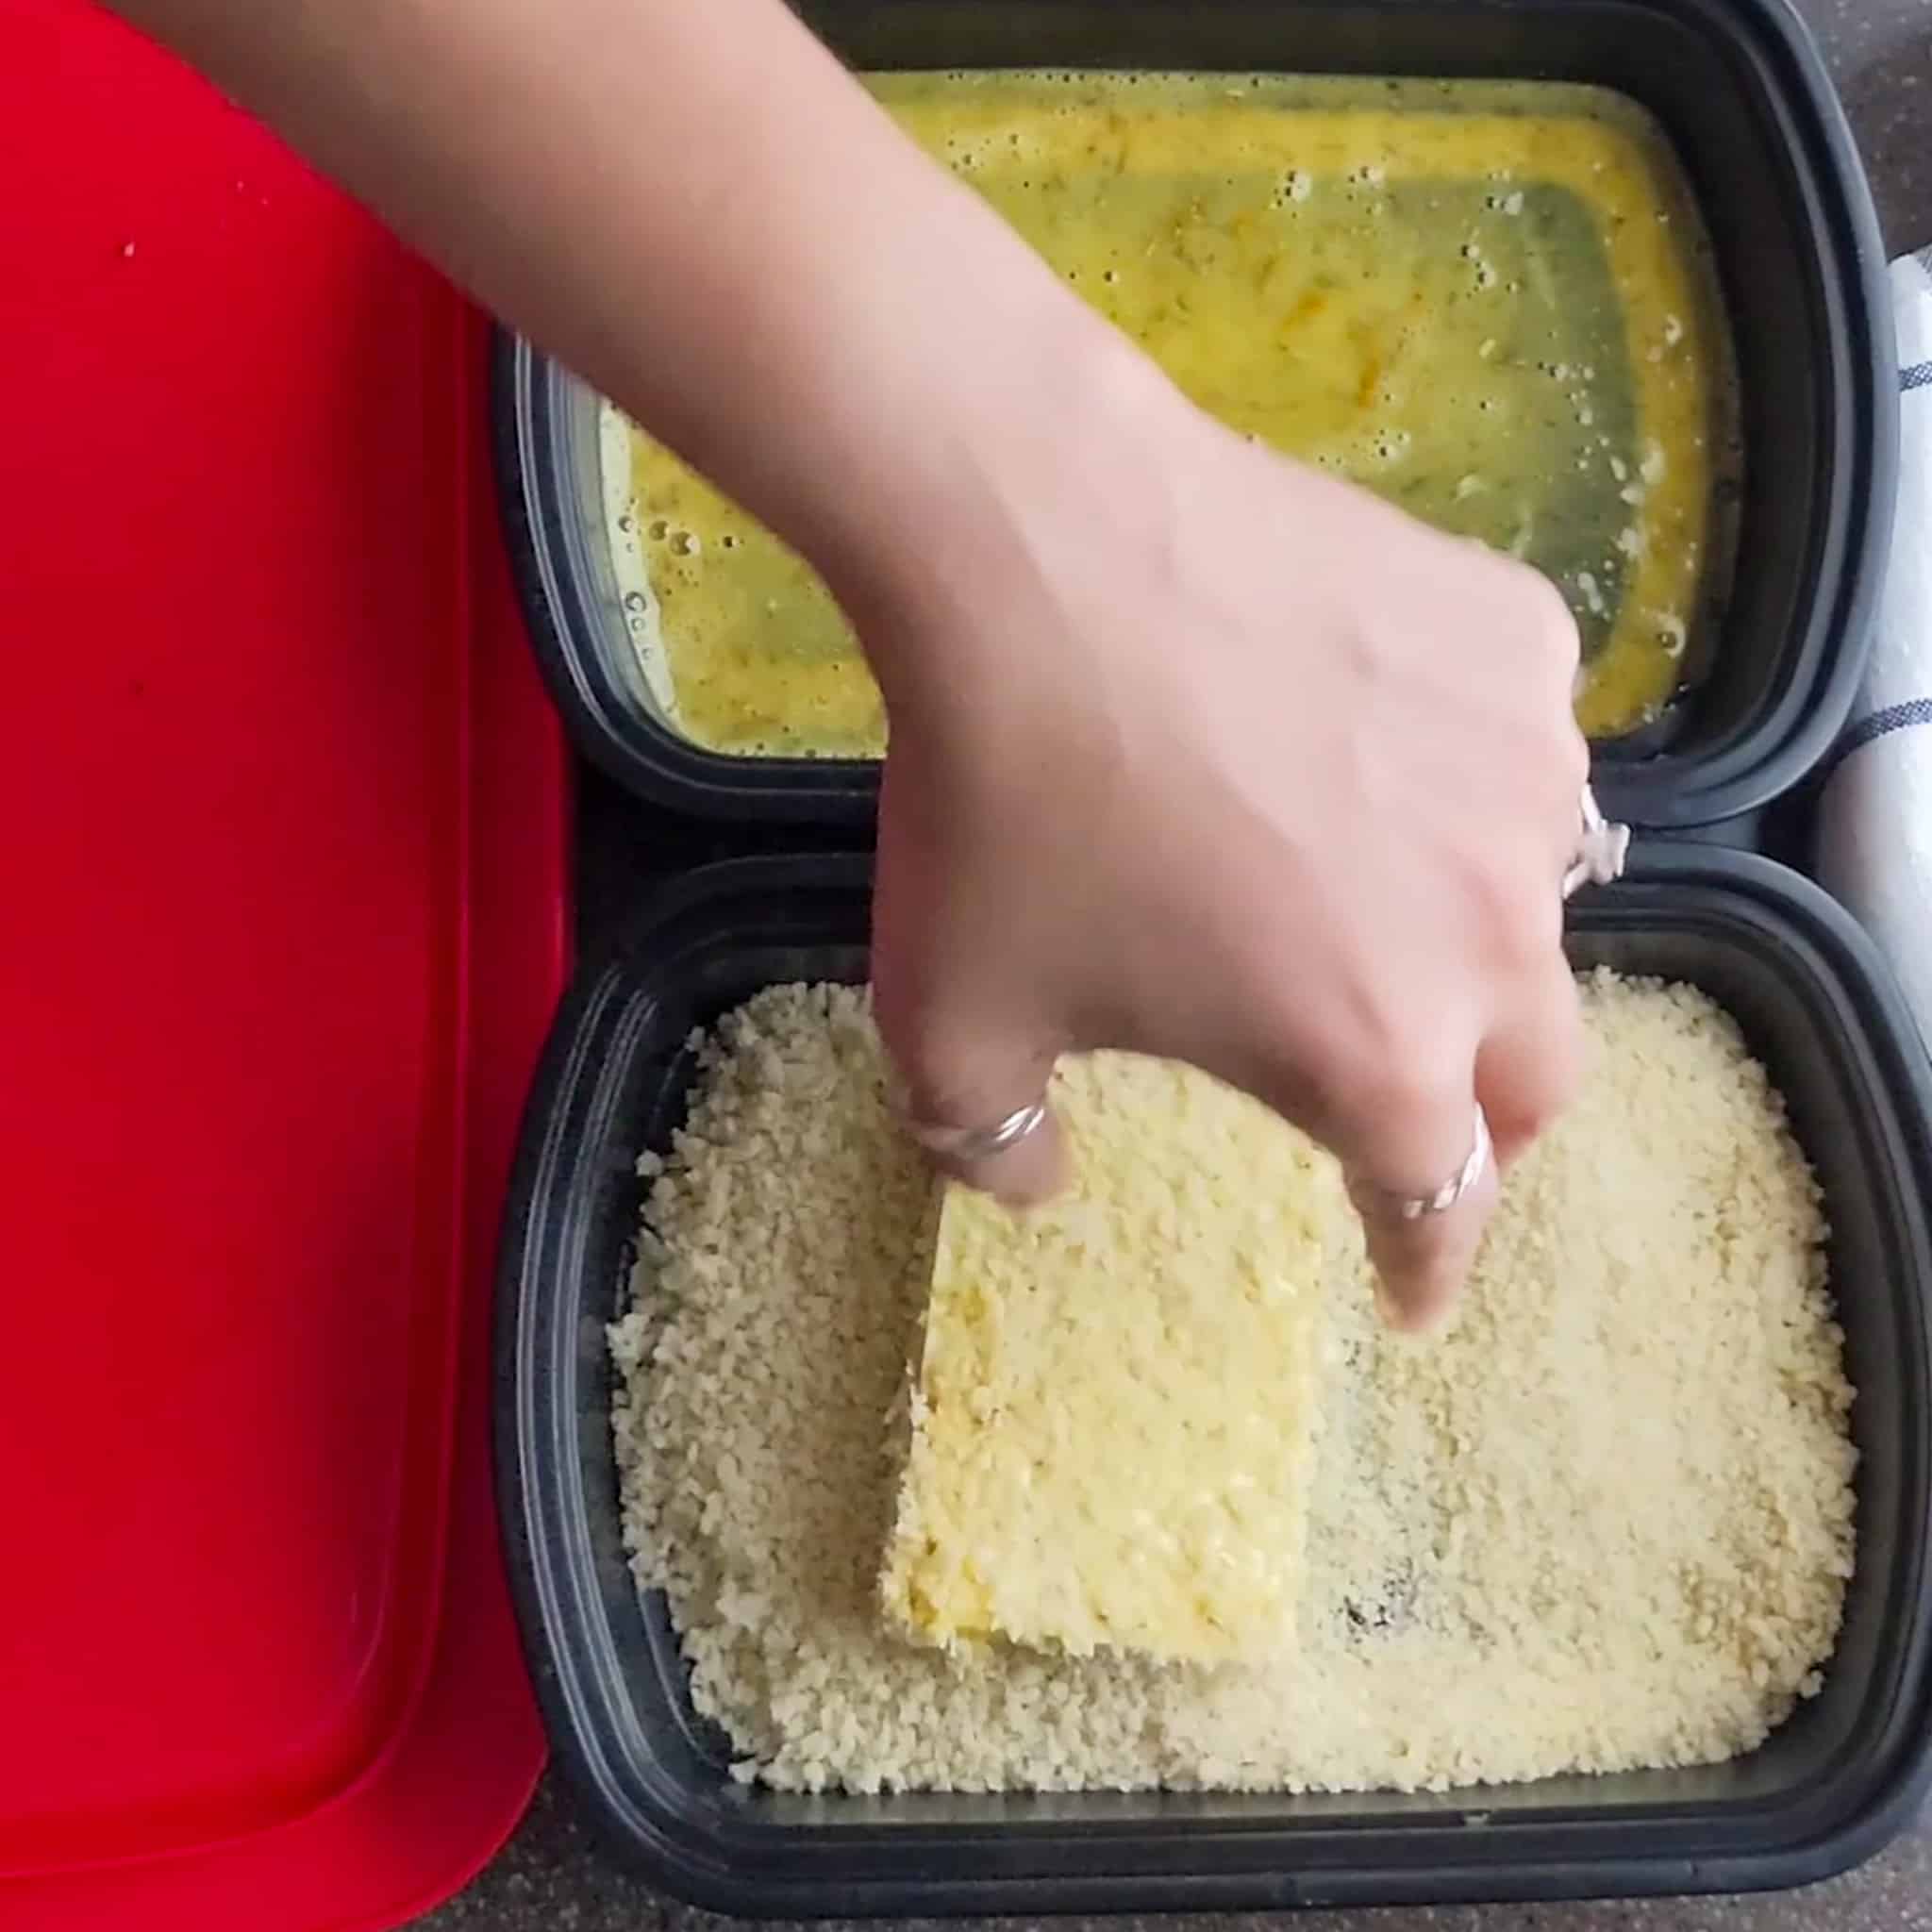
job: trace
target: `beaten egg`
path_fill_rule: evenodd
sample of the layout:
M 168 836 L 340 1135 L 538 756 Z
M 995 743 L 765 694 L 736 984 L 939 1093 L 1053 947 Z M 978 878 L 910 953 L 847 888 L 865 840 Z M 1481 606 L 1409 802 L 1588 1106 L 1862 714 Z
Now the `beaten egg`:
M 1707 246 L 1688 186 L 1662 134 L 1636 105 L 1605 91 L 1566 85 L 1133 74 L 988 72 L 874 76 L 868 84 L 913 138 L 978 190 L 1092 307 L 1145 348 L 1187 394 L 1231 427 L 1369 488 L 1433 525 L 1524 558 L 1562 590 L 1584 641 L 1576 715 L 1591 738 L 1618 736 L 1657 717 L 1682 681 L 1728 587 L 1730 524 L 1740 465 L 1732 356 Z M 607 406 L 601 445 L 612 550 L 641 671 L 666 718 L 702 747 L 741 755 L 875 758 L 886 745 L 883 704 L 843 616 L 808 564 L 670 453 Z

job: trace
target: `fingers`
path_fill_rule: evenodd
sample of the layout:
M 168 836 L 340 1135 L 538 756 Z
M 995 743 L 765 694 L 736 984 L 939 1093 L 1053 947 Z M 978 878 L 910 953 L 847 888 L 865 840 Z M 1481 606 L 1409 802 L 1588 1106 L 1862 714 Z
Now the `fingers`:
M 895 1102 L 908 1128 L 941 1173 L 1018 1206 L 1035 1205 L 1058 1191 L 1067 1179 L 1067 1159 L 1061 1128 L 1046 1097 L 1057 1052 L 1040 1033 L 990 1012 L 975 1013 L 959 996 L 918 998 L 891 965 L 874 976 L 875 1014 L 896 1074 Z
M 1326 1135 L 1344 1166 L 1351 1198 L 1362 1219 L 1369 1257 L 1377 1276 L 1383 1316 L 1395 1327 L 1421 1331 L 1441 1324 L 1464 1284 L 1496 1196 L 1495 1166 L 1477 1110 L 1471 1074 L 1466 1070 L 1431 1082 L 1402 1074 L 1372 1107 L 1359 1109 Z M 1453 1205 L 1418 1210 L 1416 1204 L 1431 1203 L 1446 1188 L 1457 1191 Z
M 1346 1113 L 1328 1137 L 1343 1162 L 1380 1287 L 1384 1316 L 1395 1326 L 1421 1331 L 1441 1323 L 1463 1287 L 1498 1197 L 1499 1178 L 1569 1102 L 1580 1074 L 1583 1041 L 1579 1003 L 1573 976 L 1559 948 L 1524 966 L 1499 1005 L 1499 1015 L 1474 1055 L 1473 1075 L 1445 1072 L 1432 1080 L 1406 1074 L 1386 1086 L 1376 1105 Z M 1494 1151 L 1479 1176 L 1443 1211 L 1403 1213 L 1403 1204 L 1427 1201 L 1462 1175 L 1475 1142 L 1480 1119 Z
M 1060 1190 L 1069 1169 L 1061 1131 L 1050 1108 L 1029 1130 L 1009 1138 L 997 1130 L 1044 1101 L 1061 1040 L 1032 1017 L 1036 974 L 1027 973 L 1024 949 L 999 942 L 1008 928 L 976 904 L 949 859 L 949 818 L 924 790 L 904 780 L 903 748 L 896 744 L 886 770 L 874 902 L 872 961 L 875 1017 L 896 1074 L 895 1102 L 908 1125 L 940 1172 L 1017 1206 L 1036 1204 Z
M 1527 974 L 1504 1003 L 1498 1019 L 1478 1053 L 1474 1085 L 1492 1129 L 1499 1165 L 1507 1171 L 1567 1105 L 1581 1077 L 1583 1037 L 1580 1005 L 1573 974 L 1559 951 L 1553 954 L 1539 969 Z
M 1350 1191 L 1362 1219 L 1368 1254 L 1378 1283 L 1378 1307 L 1391 1327 L 1423 1333 L 1441 1325 L 1463 1290 L 1497 1198 L 1497 1173 L 1491 1158 L 1471 1190 L 1447 1212 L 1404 1221 L 1384 1205 L 1365 1205 L 1353 1185 Z
M 1059 1123 L 1046 1096 L 1053 1058 L 1019 1053 L 996 1038 L 960 1047 L 958 1059 L 936 1058 L 929 1037 L 914 1036 L 893 1051 L 901 1074 L 900 1108 L 908 1130 L 941 1174 L 1019 1207 L 1038 1204 L 1058 1191 L 1067 1179 L 1067 1158 Z

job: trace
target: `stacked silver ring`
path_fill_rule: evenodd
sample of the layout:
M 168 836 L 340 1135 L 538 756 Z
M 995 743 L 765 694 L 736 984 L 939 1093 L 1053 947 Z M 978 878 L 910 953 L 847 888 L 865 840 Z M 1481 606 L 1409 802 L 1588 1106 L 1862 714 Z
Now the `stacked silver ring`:
M 1049 1109 L 1044 1093 L 1030 1104 L 1015 1109 L 991 1126 L 979 1128 L 948 1127 L 918 1120 L 902 1105 L 899 1111 L 908 1133 L 922 1148 L 938 1158 L 964 1164 L 977 1163 L 1005 1152 L 1025 1140 L 1044 1123 Z
M 1577 848 L 1560 884 L 1565 901 L 1585 884 L 1607 885 L 1622 876 L 1625 867 L 1631 836 L 1628 825 L 1607 820 L 1593 796 L 1591 787 L 1586 783 L 1581 792 L 1581 830 Z
M 1427 1195 L 1403 1196 L 1353 1174 L 1348 1177 L 1349 1195 L 1366 1219 L 1391 1219 L 1409 1223 L 1444 1214 L 1456 1208 L 1481 1181 L 1490 1164 L 1493 1143 L 1486 1114 L 1479 1103 L 1474 1106 L 1471 1149 L 1457 1173 Z
M 1457 1174 L 1428 1196 L 1405 1198 L 1398 1203 L 1396 1212 L 1403 1221 L 1413 1221 L 1452 1211 L 1483 1178 L 1492 1152 L 1492 1141 L 1484 1108 L 1478 1103 L 1474 1109 L 1474 1128 L 1471 1151 Z

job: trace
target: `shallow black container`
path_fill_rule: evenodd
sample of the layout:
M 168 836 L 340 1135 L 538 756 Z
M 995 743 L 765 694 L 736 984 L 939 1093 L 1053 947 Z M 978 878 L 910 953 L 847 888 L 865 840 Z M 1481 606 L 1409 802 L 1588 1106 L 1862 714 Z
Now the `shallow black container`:
M 863 977 L 869 891 L 864 859 L 823 857 L 748 860 L 686 874 L 640 919 L 613 961 L 587 972 L 561 1011 L 529 1109 L 508 1216 L 500 1283 L 499 1482 L 512 1575 L 531 1665 L 557 1754 L 607 1838 L 675 1893 L 716 1907 L 771 1915 L 1248 1907 L 1724 1890 L 1795 1884 L 1839 1870 L 1874 1851 L 1910 1815 L 1928 1774 L 1927 1566 L 1932 1491 L 1930 1291 L 1932 1288 L 1932 1074 L 1890 979 L 1848 917 L 1798 876 L 1751 855 L 1676 847 L 1641 851 L 1629 880 L 1572 908 L 1574 959 L 1696 982 L 1736 1015 L 1784 1092 L 1827 1195 L 1834 1285 L 1858 1400 L 1857 1571 L 1825 1690 L 1757 1752 L 1729 1766 L 1409 1796 L 780 1797 L 734 1785 L 719 1738 L 693 1715 L 663 1604 L 641 1605 L 621 1548 L 604 1324 L 620 1310 L 640 1203 L 637 1155 L 664 1148 L 686 1106 L 691 1031 L 774 980 Z
M 1760 806 L 1799 780 L 1842 727 L 1862 664 L 1894 498 L 1895 368 L 1879 233 L 1862 170 L 1817 49 L 1781 0 L 808 0 L 799 9 L 854 66 L 871 70 L 1041 65 L 1551 78 L 1605 84 L 1648 107 L 1674 140 L 1706 213 L 1737 342 L 1747 468 L 1734 591 L 1704 679 L 1654 728 L 1597 749 L 1596 790 L 1610 814 L 1654 829 L 1710 824 Z M 507 521 L 544 672 L 582 749 L 632 791 L 682 810 L 713 818 L 866 824 L 875 805 L 877 766 L 869 762 L 741 758 L 699 750 L 661 718 L 636 667 L 604 532 L 595 400 L 582 385 L 523 343 L 506 340 L 499 356 L 496 418 Z

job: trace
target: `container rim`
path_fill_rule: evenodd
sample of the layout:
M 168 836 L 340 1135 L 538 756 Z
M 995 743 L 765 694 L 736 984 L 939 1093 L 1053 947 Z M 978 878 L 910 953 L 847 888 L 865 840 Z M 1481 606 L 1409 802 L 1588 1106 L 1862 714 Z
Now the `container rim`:
M 531 1097 L 506 1219 L 498 1285 L 497 1478 L 510 1574 L 529 1664 L 557 1754 L 608 1844 L 679 1896 L 716 1910 L 797 1917 L 927 1912 L 1214 1909 L 1527 1900 L 1766 1890 L 1822 1879 L 1872 1855 L 1908 1820 L 1932 1780 L 1932 1621 L 1924 1538 L 1899 1563 L 1884 1603 L 1897 1640 L 1885 1668 L 1893 1690 L 1871 1750 L 1838 1757 L 1823 1776 L 1792 1792 L 1704 1804 L 1553 1805 L 1525 1817 L 1486 1813 L 1474 1792 L 1378 1823 L 1043 1819 L 958 1824 L 775 1822 L 714 1795 L 680 1811 L 665 1774 L 628 1788 L 597 1684 L 623 1670 L 595 1600 L 599 1571 L 590 1545 L 575 1349 L 586 1315 L 572 1286 L 559 1313 L 555 1281 L 581 1283 L 585 1236 L 551 1212 L 575 1145 L 597 1143 L 592 1123 L 616 1106 L 626 958 L 675 958 L 676 929 L 721 899 L 763 906 L 788 890 L 863 903 L 872 869 L 863 854 L 740 859 L 684 874 L 641 909 L 609 963 L 585 973 L 564 1002 Z M 1774 928 L 1794 963 L 1852 1009 L 1857 1075 L 1876 1103 L 1874 1133 L 1895 1179 L 1903 1316 L 1919 1338 L 1910 1384 L 1923 1404 L 1928 1381 L 1927 1287 L 1932 1281 L 1932 1063 L 1877 952 L 1846 912 L 1798 874 L 1754 854 L 1650 841 L 1639 846 L 1627 882 L 1576 902 L 1584 926 L 1690 890 L 1684 912 L 1720 907 L 1738 931 Z M 1902 1450 L 1923 1495 L 1932 1446 L 1912 1436 Z
M 1741 718 L 1703 742 L 1655 742 L 1654 730 L 1594 746 L 1595 785 L 1607 811 L 1643 829 L 1707 826 L 1761 808 L 1800 783 L 1844 729 L 1863 673 L 1892 524 L 1897 475 L 1896 362 L 1878 222 L 1848 122 L 1816 47 L 1790 0 L 1673 0 L 1670 18 L 1693 23 L 1752 74 L 1792 170 L 1791 192 L 1820 253 L 1815 279 L 1828 405 L 1817 519 L 1818 589 L 1772 690 Z M 562 487 L 556 366 L 523 339 L 500 336 L 492 363 L 492 417 L 504 528 L 541 667 L 582 752 L 627 792 L 682 814 L 720 822 L 869 825 L 875 812 L 881 764 L 875 760 L 742 758 L 704 750 L 653 716 L 600 660 L 601 621 L 588 595 L 581 520 Z M 894 11 L 942 13 L 951 0 L 893 0 Z M 1502 11 L 1541 8 L 1544 0 L 1491 0 Z M 1657 0 L 1620 0 L 1634 10 L 1657 10 Z M 1430 11 L 1458 10 L 1453 0 L 1431 0 Z
M 1831 596 L 1813 620 L 1790 675 L 1771 707 L 1695 754 L 1619 755 L 1617 740 L 1597 747 L 1595 785 L 1607 811 L 1645 829 L 1694 828 L 1759 810 L 1794 788 L 1815 768 L 1844 730 L 1870 657 L 1873 617 L 1884 584 L 1895 514 L 1898 476 L 1897 361 L 1886 250 L 1862 161 L 1842 104 L 1808 28 L 1791 0 L 1692 0 L 1689 9 L 1724 26 L 1753 27 L 1757 38 L 1737 42 L 1757 72 L 1776 74 L 1783 84 L 1764 89 L 1790 154 L 1807 161 L 1798 182 L 1812 234 L 1832 252 L 1821 265 L 1819 291 L 1827 314 L 1823 340 L 1832 365 L 1837 446 L 1824 452 L 1829 469 L 1822 546 L 1833 570 Z
M 499 325 L 492 349 L 491 374 L 492 435 L 502 525 L 538 663 L 578 747 L 603 773 L 632 796 L 698 820 L 865 824 L 875 810 L 882 761 L 738 757 L 706 750 L 661 723 L 604 674 L 593 644 L 600 622 L 588 595 L 580 520 L 564 497 L 556 392 L 560 381 L 575 380 L 525 339 Z

